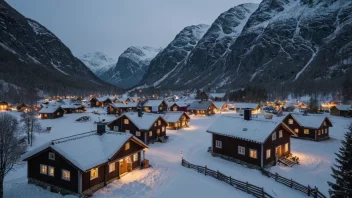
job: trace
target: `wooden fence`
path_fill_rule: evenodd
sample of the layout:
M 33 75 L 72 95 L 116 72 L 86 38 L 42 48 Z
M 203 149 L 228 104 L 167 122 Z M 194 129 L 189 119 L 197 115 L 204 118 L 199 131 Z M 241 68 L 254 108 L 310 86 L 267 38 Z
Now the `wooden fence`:
M 261 170 L 262 174 L 268 176 L 269 178 L 273 178 L 277 182 L 287 186 L 293 189 L 300 191 L 304 193 L 308 196 L 312 196 L 315 198 L 326 198 L 326 196 L 319 191 L 317 187 L 313 188 L 312 188 L 308 185 L 309 186 L 305 186 L 297 182 L 292 180 L 293 179 L 288 179 L 279 175 L 278 173 L 274 174 L 270 172 L 263 169 Z
M 210 170 L 212 169 L 207 168 L 207 166 L 200 166 L 192 164 L 188 162 L 182 158 L 182 166 L 196 170 L 200 173 L 202 173 L 207 176 L 207 175 L 224 182 L 227 183 L 235 188 L 245 192 L 259 198 L 273 198 L 272 196 L 265 192 L 263 188 L 253 185 L 247 182 L 244 182 L 231 178 L 231 176 L 227 176 L 218 171 Z

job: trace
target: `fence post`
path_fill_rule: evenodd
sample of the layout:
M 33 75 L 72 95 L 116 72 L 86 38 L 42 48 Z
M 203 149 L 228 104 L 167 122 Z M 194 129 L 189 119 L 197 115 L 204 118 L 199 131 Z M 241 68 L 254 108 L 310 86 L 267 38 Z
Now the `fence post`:
M 277 181 L 278 177 L 278 173 L 276 173 L 275 176 L 275 181 Z
M 207 172 L 207 166 L 205 164 L 205 177 L 207 174 L 206 175 Z
M 311 190 L 309 185 L 308 184 L 308 188 L 307 195 L 310 196 L 311 194 Z
M 291 177 L 291 180 L 290 187 L 293 188 L 293 181 Z
M 246 192 L 249 193 L 249 186 L 247 181 L 246 184 Z
M 230 175 L 229 179 L 230 177 L 229 181 L 231 186 L 232 184 L 232 179 Z
M 318 198 L 317 197 L 318 188 L 315 186 L 314 198 Z

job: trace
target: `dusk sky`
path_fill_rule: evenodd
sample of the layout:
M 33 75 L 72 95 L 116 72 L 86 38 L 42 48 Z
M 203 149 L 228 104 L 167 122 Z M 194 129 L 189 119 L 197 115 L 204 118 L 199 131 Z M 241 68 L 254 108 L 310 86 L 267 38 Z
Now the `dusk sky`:
M 221 13 L 239 4 L 249 2 L 259 3 L 261 0 L 172 0 L 75 0 L 32 0 L 28 1 L 20 0 L 5 0 L 12 6 L 22 14 L 27 17 L 37 21 L 46 27 L 60 38 L 72 51 L 74 55 L 79 56 L 85 53 L 100 51 L 105 53 L 117 60 L 118 56 L 126 49 L 130 46 L 141 46 L 164 47 L 173 40 L 177 33 L 187 26 L 200 24 L 202 23 L 210 25 Z

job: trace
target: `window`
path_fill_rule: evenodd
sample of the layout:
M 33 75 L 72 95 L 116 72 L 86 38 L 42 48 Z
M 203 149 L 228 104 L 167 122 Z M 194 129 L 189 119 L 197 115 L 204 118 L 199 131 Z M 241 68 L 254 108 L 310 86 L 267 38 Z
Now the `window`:
M 293 123 L 293 119 L 289 119 L 288 122 L 291 126 Z
M 283 136 L 283 131 L 281 129 L 279 132 L 279 138 L 282 138 Z
M 131 149 L 130 148 L 130 143 L 128 141 L 125 146 L 125 150 Z
M 161 121 L 159 119 L 158 121 L 158 125 L 160 126 L 161 125 Z
M 51 160 L 55 160 L 55 153 L 51 152 L 49 152 L 49 159 Z
M 114 170 L 115 172 L 115 163 L 110 163 L 109 166 L 109 173 L 113 172 Z
M 245 147 L 239 146 L 238 147 L 238 153 L 242 155 L 245 155 Z
M 160 129 L 157 129 L 157 134 L 160 134 Z
M 222 148 L 222 142 L 218 140 L 216 140 L 216 142 L 214 143 L 216 143 L 215 147 L 218 148 Z
M 97 100 L 96 105 L 97 106 L 99 106 L 99 102 Z
M 309 134 L 309 129 L 304 129 L 304 134 Z
M 48 166 L 48 175 L 54 177 L 54 171 L 55 173 L 54 168 L 54 167 Z
M 289 143 L 286 143 L 285 146 L 285 151 L 286 153 L 289 149 Z
M 44 114 L 45 119 L 47 116 L 47 114 Z
M 157 123 L 154 123 L 154 127 L 158 126 L 157 125 Z
M 137 153 L 133 155 L 133 162 L 139 161 L 138 160 L 138 153 Z
M 270 158 L 271 156 L 271 149 L 267 149 L 266 152 L 266 159 Z
M 65 180 L 70 181 L 70 171 L 64 170 L 63 168 L 62 173 L 62 179 Z
M 272 135 L 272 141 L 276 140 L 276 133 L 275 131 Z
M 326 126 L 326 121 L 324 121 L 324 126 Z
M 98 168 L 93 168 L 92 170 L 91 168 L 90 175 L 90 180 L 92 180 L 96 178 L 98 178 Z
M 40 167 L 40 173 L 43 174 L 47 175 L 47 165 L 45 165 L 41 164 Z
M 129 124 L 129 120 L 128 119 L 124 119 L 124 124 Z
M 130 133 L 130 130 L 125 130 L 126 133 Z
M 150 137 L 153 136 L 153 135 L 152 131 L 149 131 L 149 135 Z
M 318 131 L 318 135 L 321 135 L 321 131 L 319 129 Z
M 139 136 L 137 137 L 141 136 L 141 132 L 140 131 L 136 131 L 136 136 Z
M 257 159 L 257 150 L 251 149 L 250 150 L 250 157 L 253 158 Z
M 328 129 L 326 127 L 325 129 L 325 134 L 329 133 L 328 132 Z
M 162 132 L 165 132 L 165 127 L 162 127 Z
M 60 112 L 55 113 L 58 115 L 56 116 L 60 116 Z
M 294 130 L 295 133 L 299 133 L 299 129 L 297 128 L 295 129 Z
M 119 131 L 119 126 L 114 126 L 113 129 L 115 131 Z

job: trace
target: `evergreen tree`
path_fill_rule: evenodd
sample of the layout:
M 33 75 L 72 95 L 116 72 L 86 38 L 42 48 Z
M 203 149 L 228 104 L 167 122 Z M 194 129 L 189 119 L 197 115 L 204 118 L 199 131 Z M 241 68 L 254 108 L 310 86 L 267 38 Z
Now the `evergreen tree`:
M 351 198 L 352 196 L 352 122 L 349 126 L 348 130 L 349 130 L 345 135 L 345 140 L 342 140 L 342 147 L 340 148 L 338 153 L 335 153 L 337 157 L 336 160 L 337 164 L 335 164 L 332 168 L 333 174 L 332 172 L 332 177 L 336 180 L 335 183 L 331 182 L 327 182 L 331 188 L 329 191 L 331 197 L 336 198 Z

